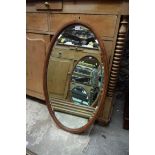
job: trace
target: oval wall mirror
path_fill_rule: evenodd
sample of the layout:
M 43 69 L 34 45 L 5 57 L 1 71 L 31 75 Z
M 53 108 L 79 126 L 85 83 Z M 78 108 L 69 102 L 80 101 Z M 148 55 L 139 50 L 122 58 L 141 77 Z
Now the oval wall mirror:
M 48 55 L 45 66 L 44 83 L 44 88 L 47 106 L 50 113 L 52 117 L 58 126 L 63 129 L 70 132 L 74 133 L 78 133 L 83 132 L 89 128 L 93 123 L 96 119 L 99 112 L 104 106 L 104 101 L 106 92 L 107 84 L 107 64 L 106 53 L 103 47 L 103 43 L 101 41 L 90 27 L 79 23 L 73 23 L 61 29 L 53 38 L 48 53 Z

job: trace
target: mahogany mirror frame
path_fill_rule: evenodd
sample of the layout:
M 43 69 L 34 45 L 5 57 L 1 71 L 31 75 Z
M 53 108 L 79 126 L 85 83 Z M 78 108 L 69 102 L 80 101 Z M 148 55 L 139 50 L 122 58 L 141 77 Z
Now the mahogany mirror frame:
M 86 23 L 78 21 L 73 21 L 63 25 L 53 36 L 47 51 L 47 54 L 44 66 L 44 76 L 43 80 L 44 93 L 46 104 L 48 108 L 48 110 L 51 116 L 58 127 L 68 132 L 74 133 L 76 134 L 85 132 L 95 121 L 97 118 L 98 114 L 100 114 L 100 109 L 101 111 L 104 107 L 104 104 L 107 90 L 108 82 L 108 69 L 107 54 L 104 47 L 103 42 L 100 36 L 91 26 Z M 93 33 L 97 40 L 98 40 L 101 51 L 101 61 L 104 67 L 104 76 L 103 85 L 99 96 L 98 107 L 95 112 L 94 117 L 89 120 L 88 123 L 81 127 L 75 129 L 69 128 L 63 125 L 56 117 L 54 112 L 51 107 L 52 102 L 51 104 L 50 104 L 47 86 L 47 79 L 48 65 L 51 53 L 52 53 L 52 50 L 59 35 L 68 27 L 72 25 L 76 25 L 77 24 L 83 26 L 87 28 Z

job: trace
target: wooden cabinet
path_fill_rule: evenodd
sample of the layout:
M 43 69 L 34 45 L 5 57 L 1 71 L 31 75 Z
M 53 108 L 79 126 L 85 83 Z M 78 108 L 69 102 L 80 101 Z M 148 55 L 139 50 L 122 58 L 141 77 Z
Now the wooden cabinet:
M 70 22 L 79 22 L 84 23 L 88 25 L 93 28 L 97 34 L 101 38 L 108 56 L 109 68 L 109 81 L 107 95 L 104 108 L 100 113 L 98 119 L 102 124 L 106 124 L 110 121 L 113 104 L 112 105 L 113 94 L 117 81 L 117 75 L 119 71 L 119 66 L 125 40 L 125 36 L 127 31 L 128 23 L 128 0 L 113 0 L 105 1 L 99 0 L 95 1 L 91 0 L 77 0 L 79 1 L 71 0 L 58 0 L 54 0 L 47 2 L 50 4 L 45 4 L 45 1 L 38 1 L 28 0 L 26 8 L 27 12 L 26 14 L 27 46 L 27 62 L 26 60 L 27 66 L 26 72 L 27 82 L 27 94 L 34 97 L 44 100 L 43 85 L 43 72 L 44 64 L 46 57 L 47 53 L 47 49 L 52 38 L 55 33 L 66 24 Z M 63 63 L 64 71 L 70 72 L 70 67 L 74 60 L 76 56 L 72 53 L 62 53 L 61 49 L 58 49 L 63 57 L 61 61 L 59 61 L 59 53 L 53 53 L 55 58 L 54 65 L 52 63 L 51 66 L 58 65 L 61 70 L 61 62 Z M 57 94 L 59 88 L 50 91 L 54 91 L 57 95 L 65 97 L 66 90 L 61 90 L 62 94 Z M 59 81 L 63 86 L 63 83 L 68 75 L 65 75 L 63 79 L 64 81 Z M 79 57 L 87 54 L 81 51 Z M 72 60 L 65 60 L 68 56 Z M 56 77 L 52 76 L 53 80 Z M 52 86 L 54 84 L 51 80 Z M 62 87 L 66 89 L 66 86 Z
M 67 94 L 69 91 L 68 89 L 70 81 L 70 77 L 73 70 L 76 64 L 76 60 L 77 61 L 86 56 L 93 56 L 99 60 L 101 62 L 100 54 L 101 52 L 102 51 L 82 48 L 78 50 L 74 47 L 71 48 L 71 47 L 60 45 L 62 46 L 58 45 L 57 46 L 53 48 L 52 53 L 50 57 L 49 66 L 47 78 L 48 83 L 49 87 L 48 85 L 49 91 L 48 89 L 49 94 L 50 94 L 54 95 L 49 97 L 55 97 L 65 99 L 69 99 L 69 95 L 68 97 Z
M 50 97 L 54 97 L 66 99 L 68 90 L 69 80 L 68 75 L 69 77 L 72 70 L 73 64 L 73 62 L 71 60 L 67 59 L 57 58 L 51 57 L 49 62 L 49 66 L 48 66 L 50 69 L 48 73 L 48 77 L 47 78 L 48 83 L 49 87 L 48 85 L 49 91 L 48 89 L 49 94 L 50 94 L 54 95 Z
M 27 94 L 36 97 L 40 97 L 38 98 L 44 99 L 43 88 L 43 72 L 44 64 L 46 56 L 46 51 L 48 44 L 50 40 L 50 37 L 45 35 L 46 36 L 42 35 L 28 33 L 27 35 L 26 46 L 26 80 Z
M 62 0 L 58 0 L 56 1 L 46 1 L 38 2 L 36 5 L 36 9 L 39 10 L 62 10 L 63 6 Z
M 80 14 L 50 14 L 50 31 L 53 32 L 57 32 L 62 26 L 68 23 L 73 21 L 77 21 L 91 25 L 91 27 L 95 29 L 98 34 L 102 37 L 106 36 L 111 37 L 115 36 L 114 35 L 116 22 L 117 20 L 117 16 L 115 15 L 100 15 Z M 60 22 L 61 20 L 61 24 L 59 24 Z M 95 28 L 98 27 L 98 29 Z
M 48 17 L 47 13 L 27 13 L 26 20 L 27 31 L 28 30 L 42 31 L 46 31 L 44 32 L 48 31 Z

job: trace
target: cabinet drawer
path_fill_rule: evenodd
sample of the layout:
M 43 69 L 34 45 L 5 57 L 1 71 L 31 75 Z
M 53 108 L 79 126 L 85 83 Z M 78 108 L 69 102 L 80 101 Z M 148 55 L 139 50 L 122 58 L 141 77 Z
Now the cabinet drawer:
M 80 22 L 80 21 L 91 26 L 101 37 L 113 37 L 115 32 L 115 27 L 117 19 L 117 16 L 115 15 L 94 15 L 72 14 L 50 14 L 50 31 L 52 32 L 56 32 L 64 25 L 70 22 L 76 21 Z
M 49 1 L 40 2 L 39 1 L 36 5 L 36 10 L 62 10 L 63 4 L 62 0 L 55 0 L 48 2 Z
M 47 55 L 49 44 L 50 46 L 51 36 L 49 35 L 38 34 L 32 33 L 28 33 L 26 34 L 27 38 L 36 39 L 43 40 L 41 41 L 45 42 L 46 46 L 46 53 Z
M 33 30 L 44 31 L 48 31 L 48 17 L 46 13 L 27 13 L 26 22 L 26 28 L 29 30 Z
M 57 48 L 53 49 L 52 53 L 52 57 L 66 59 L 74 59 L 74 56 L 75 50 L 70 50 L 69 48 L 67 49 L 63 48 L 65 49 L 61 48 Z

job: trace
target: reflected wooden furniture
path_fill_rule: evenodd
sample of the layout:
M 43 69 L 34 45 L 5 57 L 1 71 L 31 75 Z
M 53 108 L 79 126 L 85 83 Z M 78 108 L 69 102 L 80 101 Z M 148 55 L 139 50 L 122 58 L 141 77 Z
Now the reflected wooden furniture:
M 95 0 L 97 1 L 89 0 L 54 0 L 48 1 L 40 0 L 27 0 L 26 7 L 27 10 L 26 15 L 26 29 L 27 33 L 26 35 L 27 41 L 26 52 L 26 62 L 27 66 L 26 71 L 26 85 L 27 89 L 26 91 L 27 95 L 35 97 L 40 99 L 45 100 L 43 88 L 43 76 L 44 62 L 46 58 L 49 44 L 52 38 L 58 30 L 66 24 L 70 22 L 76 21 L 85 23 L 91 26 L 101 38 L 106 50 L 108 58 L 109 64 L 109 81 L 106 100 L 104 109 L 101 110 L 97 120 L 102 124 L 106 124 L 110 121 L 113 104 L 112 99 L 116 84 L 118 75 L 121 57 L 125 41 L 127 29 L 128 29 L 128 1 L 124 0 Z M 57 65 L 55 57 L 55 64 L 52 64 L 52 66 Z M 64 64 L 69 65 L 70 63 L 69 61 Z M 66 52 L 63 56 L 67 56 Z M 64 93 L 60 95 L 65 95 Z
M 78 116 L 80 117 L 89 119 L 92 118 L 95 113 L 95 109 L 97 109 L 97 106 L 96 108 L 89 106 L 80 105 L 76 105 L 71 102 L 69 102 L 62 100 L 54 98 L 51 98 L 50 100 L 52 104 L 53 110 L 56 111 L 64 113 L 70 114 L 74 116 Z
M 101 64 L 101 59 L 100 57 L 101 51 L 97 50 L 82 48 L 71 47 L 62 45 L 57 45 L 53 48 L 52 53 L 51 57 L 50 55 L 49 66 L 47 67 L 51 68 L 48 72 L 48 77 L 47 75 L 49 87 L 47 88 L 51 88 L 48 91 L 50 95 L 54 95 L 51 97 L 55 97 L 64 99 L 68 99 L 67 93 L 69 92 L 68 89 L 69 89 L 70 77 L 73 70 L 76 65 L 77 61 L 86 56 L 90 56 L 90 55 L 98 59 Z M 60 69 L 61 71 L 61 72 L 59 71 Z M 90 90 L 91 88 L 91 87 L 89 88 Z M 88 86 L 86 87 L 88 88 Z

